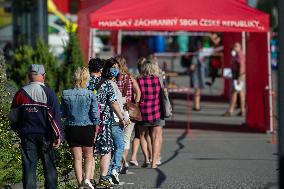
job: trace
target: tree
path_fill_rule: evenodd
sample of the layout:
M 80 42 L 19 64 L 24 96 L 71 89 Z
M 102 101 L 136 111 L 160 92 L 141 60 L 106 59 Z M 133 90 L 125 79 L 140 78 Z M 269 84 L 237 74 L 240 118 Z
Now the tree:
M 14 64 L 10 65 L 9 66 L 7 71 L 9 76 L 9 79 L 13 80 L 18 87 L 22 86 L 26 84 L 27 84 L 27 70 L 29 65 L 33 64 L 33 56 L 34 52 L 32 47 L 27 45 L 23 45 L 21 46 L 15 50 L 14 56 L 14 60 L 15 60 Z
M 273 29 L 277 28 L 277 21 L 276 16 L 277 18 L 276 7 L 276 0 L 259 0 L 257 4 L 257 8 L 262 11 L 270 15 L 270 27 Z
M 69 40 L 66 46 L 65 47 L 65 55 L 66 57 L 64 62 L 62 66 L 61 72 L 62 84 L 63 89 L 71 88 L 73 85 L 73 75 L 76 68 L 84 65 L 84 61 L 82 53 L 80 46 L 79 40 L 76 34 L 77 33 L 69 32 Z
M 28 67 L 32 64 L 43 64 L 45 68 L 46 74 L 46 84 L 51 88 L 56 91 L 58 91 L 59 85 L 58 81 L 59 68 L 60 68 L 55 58 L 50 51 L 48 45 L 47 45 L 40 39 L 38 39 L 34 48 L 34 50 L 31 46 L 27 45 L 23 45 L 16 49 L 15 52 L 14 56 L 15 62 L 13 65 L 9 65 L 8 72 L 9 78 L 14 81 L 17 86 L 20 87 L 28 83 L 27 75 Z
M 45 68 L 46 74 L 46 79 L 45 81 L 48 86 L 54 90 L 57 90 L 59 85 L 57 81 L 58 75 L 59 66 L 57 63 L 55 58 L 50 51 L 48 45 L 47 45 L 43 42 L 44 41 L 40 39 L 38 40 L 37 40 L 33 56 L 33 62 L 37 64 L 43 64 Z

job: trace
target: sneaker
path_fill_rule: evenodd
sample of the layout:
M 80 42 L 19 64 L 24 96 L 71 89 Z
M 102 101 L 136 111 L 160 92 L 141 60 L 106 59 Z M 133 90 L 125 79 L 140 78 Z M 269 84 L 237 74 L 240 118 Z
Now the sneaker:
M 99 181 L 98 185 L 96 185 L 104 188 L 111 189 L 113 188 L 113 184 L 110 184 L 112 183 L 108 180 L 110 179 L 104 178 L 100 178 Z
M 110 183 L 110 184 L 115 185 L 113 182 L 111 177 L 109 177 L 108 180 Z
M 94 189 L 93 185 L 92 184 L 89 179 L 85 179 L 84 182 L 84 187 L 88 189 Z
M 114 184 L 119 184 L 119 176 L 118 178 L 119 174 L 114 168 L 111 173 L 111 177 Z
M 120 173 L 121 174 L 127 174 L 128 172 L 128 170 L 129 166 L 125 166 L 121 168 Z
M 132 166 L 139 166 L 139 164 L 137 160 L 132 160 L 128 162 L 130 163 L 129 164 Z
M 96 188 L 96 184 L 95 180 L 92 179 L 90 180 L 94 188 Z
M 150 162 L 145 162 L 140 166 L 143 168 L 147 168 L 150 164 Z

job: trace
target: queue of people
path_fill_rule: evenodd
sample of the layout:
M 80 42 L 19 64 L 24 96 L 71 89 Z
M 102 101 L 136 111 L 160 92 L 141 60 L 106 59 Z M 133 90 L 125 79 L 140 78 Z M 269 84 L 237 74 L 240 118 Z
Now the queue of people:
M 162 75 L 155 58 L 141 58 L 138 62 L 138 67 L 140 74 L 137 78 L 128 71 L 125 59 L 121 55 L 105 60 L 94 58 L 90 59 L 88 67 L 78 67 L 73 76 L 74 86 L 63 91 L 60 105 L 54 92 L 44 85 L 45 75 L 45 68 L 41 65 L 35 64 L 31 65 L 28 72 L 30 83 L 19 90 L 13 100 L 10 118 L 12 122 L 12 129 L 18 133 L 21 139 L 23 171 L 23 188 L 31 189 L 36 188 L 36 167 L 39 157 L 43 162 L 45 181 L 45 188 L 57 188 L 57 178 L 54 154 L 54 149 L 59 147 L 62 139 L 66 139 L 73 157 L 75 175 L 79 189 L 88 188 L 92 189 L 96 187 L 94 180 L 95 164 L 95 156 L 100 156 L 99 167 L 100 178 L 97 185 L 106 188 L 112 188 L 114 184 L 119 184 L 119 174 L 126 174 L 129 166 L 139 166 L 137 154 L 140 143 L 144 158 L 142 168 L 149 167 L 155 169 L 161 164 L 162 128 L 165 124 L 161 108 L 160 94 L 163 86 L 160 82 Z M 131 119 L 125 106 L 126 102 L 132 102 L 138 104 L 141 111 L 142 121 L 135 122 Z M 132 143 L 132 152 L 129 163 L 127 159 Z M 131 141 L 132 132 L 135 136 Z M 64 130 L 64 137 L 61 131 Z

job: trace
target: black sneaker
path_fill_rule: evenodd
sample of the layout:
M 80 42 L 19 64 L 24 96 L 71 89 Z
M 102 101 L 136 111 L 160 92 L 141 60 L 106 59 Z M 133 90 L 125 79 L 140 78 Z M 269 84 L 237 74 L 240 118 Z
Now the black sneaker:
M 120 174 L 127 174 L 128 173 L 128 169 L 129 167 L 128 166 L 124 166 L 124 168 L 123 166 L 120 172 Z
M 96 184 L 95 180 L 91 179 L 90 181 L 91 181 L 93 187 L 96 188 Z
M 99 179 L 99 183 L 96 185 L 102 187 L 109 189 L 112 189 L 113 188 L 113 184 L 111 184 L 109 180 L 106 178 L 101 178 Z

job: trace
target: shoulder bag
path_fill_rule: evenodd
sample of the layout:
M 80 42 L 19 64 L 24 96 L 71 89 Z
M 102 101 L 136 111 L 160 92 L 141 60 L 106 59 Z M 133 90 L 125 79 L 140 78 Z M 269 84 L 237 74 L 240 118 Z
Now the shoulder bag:
M 171 117 L 173 113 L 172 112 L 172 108 L 169 98 L 168 93 L 163 83 L 163 81 L 161 77 L 159 77 L 159 80 L 161 88 L 160 96 L 161 102 L 162 115 L 166 118 L 167 118 Z
M 131 121 L 135 122 L 140 121 L 142 121 L 142 118 L 140 109 L 138 104 L 130 102 L 126 102 L 125 107 L 126 111 L 127 110 Z M 129 83 L 129 78 L 128 78 L 124 87 L 123 95 L 125 98 L 127 94 L 127 90 Z

